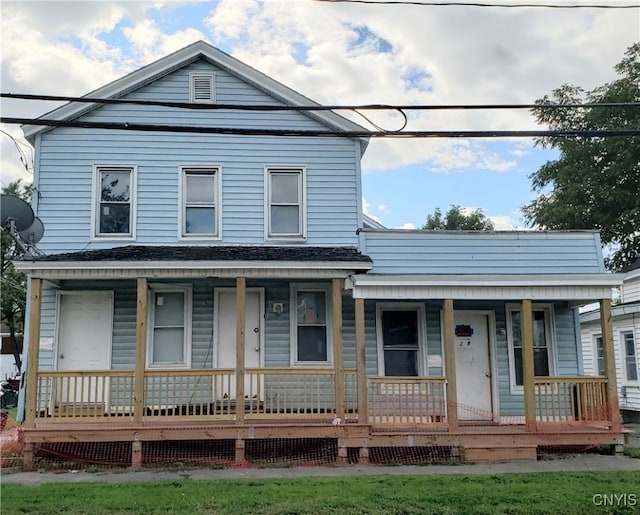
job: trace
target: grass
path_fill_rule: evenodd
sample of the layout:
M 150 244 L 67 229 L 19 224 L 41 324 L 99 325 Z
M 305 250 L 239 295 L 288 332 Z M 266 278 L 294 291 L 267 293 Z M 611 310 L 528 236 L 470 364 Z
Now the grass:
M 635 448 L 625 447 L 624 451 L 624 455 L 632 458 L 636 458 L 640 459 L 640 448 Z
M 281 514 L 467 514 L 601 514 L 605 513 L 628 514 L 637 513 L 640 506 L 640 472 L 551 473 L 468 476 L 462 475 L 428 476 L 355 476 L 332 478 L 209 480 L 192 480 L 186 477 L 180 480 L 142 483 L 55 483 L 32 486 L 5 484 L 1 485 L 2 515 L 21 514 L 157 514 L 161 513 L 184 514 L 222 513 Z M 609 507 L 593 504 L 595 494 L 627 494 L 625 501 Z

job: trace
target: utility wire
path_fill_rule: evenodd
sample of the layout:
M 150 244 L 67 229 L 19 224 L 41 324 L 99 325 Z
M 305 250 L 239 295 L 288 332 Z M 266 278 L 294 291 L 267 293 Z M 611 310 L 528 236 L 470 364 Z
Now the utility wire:
M 376 138 L 382 137 L 401 138 L 490 138 L 513 137 L 578 137 L 591 138 L 614 137 L 633 137 L 640 136 L 640 129 L 622 130 L 520 130 L 498 131 L 489 130 L 479 131 L 403 131 L 399 132 L 379 131 L 349 131 L 278 129 L 242 128 L 149 124 L 145 124 L 122 122 L 106 122 L 67 120 L 1 117 L 0 122 L 11 124 L 23 124 L 58 127 L 90 128 L 155 132 L 191 133 L 266 136 L 319 137 Z
M 7 98 L 28 100 L 59 101 L 104 104 L 122 104 L 156 106 L 201 110 L 217 110 L 260 111 L 324 111 L 347 110 L 355 111 L 362 110 L 376 111 L 385 110 L 403 111 L 416 110 L 490 110 L 513 109 L 561 109 L 578 108 L 633 107 L 640 108 L 640 102 L 575 103 L 544 103 L 522 104 L 488 104 L 408 105 L 375 104 L 355 105 L 295 105 L 213 104 L 127 99 L 65 96 L 11 93 L 0 93 L 0 98 Z
M 21 163 L 29 174 L 33 174 L 32 167 L 30 169 L 28 162 L 29 158 L 20 146 L 21 145 L 30 151 L 30 147 L 24 143 L 19 141 L 9 133 L 1 129 L 0 128 L 0 132 L 10 138 L 14 145 L 19 155 L 19 159 Z
M 504 4 L 471 2 L 441 2 L 427 1 L 423 2 L 415 0 L 414 1 L 406 0 L 313 0 L 317 2 L 332 3 L 347 3 L 360 4 L 383 5 L 406 5 L 417 6 L 440 7 L 466 7 L 489 8 L 538 8 L 561 9 L 582 9 L 586 8 L 595 9 L 635 9 L 640 8 L 639 4 L 614 5 L 610 4 L 544 4 L 521 3 L 517 4 L 509 3 Z

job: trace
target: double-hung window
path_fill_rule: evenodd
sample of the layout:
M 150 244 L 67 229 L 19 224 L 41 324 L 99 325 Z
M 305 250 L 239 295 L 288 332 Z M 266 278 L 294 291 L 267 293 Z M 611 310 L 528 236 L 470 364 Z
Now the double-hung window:
M 303 168 L 267 168 L 266 187 L 267 205 L 265 206 L 266 230 L 266 239 L 301 239 L 305 238 L 304 172 Z
M 534 376 L 550 376 L 553 366 L 551 308 L 538 308 L 534 307 L 532 311 L 533 325 Z M 508 308 L 508 322 L 510 349 L 510 361 L 512 373 L 512 385 L 516 391 L 522 391 L 523 383 L 523 359 L 521 333 L 521 310 L 515 306 Z
M 182 177 L 182 220 L 181 237 L 218 237 L 220 233 L 219 178 L 221 170 L 217 167 L 202 168 L 196 167 L 183 167 L 181 171 Z
M 328 290 L 323 287 L 305 286 L 292 287 L 292 305 L 295 306 L 291 319 L 292 323 L 293 352 L 292 361 L 297 364 L 330 364 L 331 352 L 329 343 L 328 306 L 327 307 Z
M 604 359 L 604 352 L 603 339 L 601 335 L 594 335 L 594 360 L 595 370 L 598 376 L 605 376 Z
M 187 286 L 172 285 L 152 287 L 150 297 L 151 301 L 150 310 L 150 343 L 148 364 L 153 367 L 188 367 L 190 362 L 191 318 L 191 288 Z
M 634 339 L 634 335 L 632 331 L 623 331 L 620 335 L 622 343 L 622 347 L 624 363 L 624 368 L 627 381 L 638 381 L 638 367 L 635 342 Z
M 95 197 L 93 236 L 97 237 L 114 238 L 133 238 L 135 226 L 135 202 L 136 168 L 132 166 L 96 166 L 94 171 Z
M 382 309 L 379 315 L 381 323 L 382 337 L 382 348 L 385 376 L 419 376 L 419 313 L 418 309 Z

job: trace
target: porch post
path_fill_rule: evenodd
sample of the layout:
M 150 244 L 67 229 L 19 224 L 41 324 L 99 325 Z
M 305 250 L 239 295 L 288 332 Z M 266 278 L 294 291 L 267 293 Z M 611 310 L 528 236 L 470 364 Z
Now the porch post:
M 368 392 L 366 362 L 365 337 L 365 324 L 364 299 L 360 298 L 355 298 L 355 322 L 356 356 L 357 395 L 358 403 L 358 424 L 369 424 L 368 403 Z
M 136 349 L 135 360 L 134 383 L 134 421 L 138 422 L 142 421 L 144 410 L 145 382 L 146 354 L 147 328 L 148 290 L 147 279 L 143 277 L 137 278 L 137 298 L 136 321 Z
M 336 417 L 340 419 L 344 422 L 345 408 L 344 404 L 345 398 L 345 385 L 343 355 L 342 324 L 342 279 L 338 278 L 334 278 L 332 282 L 332 314 L 333 336 L 334 363 L 335 371 L 335 393 L 336 397 L 335 401 L 336 413 Z
M 621 418 L 619 408 L 617 392 L 617 385 L 612 323 L 611 304 L 611 299 L 600 299 L 600 306 L 601 327 L 603 346 L 604 368 L 607 379 L 607 404 L 612 427 L 618 427 L 621 423 Z
M 454 313 L 453 302 L 452 298 L 443 300 L 443 324 L 444 353 L 446 384 L 447 410 L 447 419 L 449 427 L 449 431 L 457 431 L 458 427 L 458 413 L 456 376 L 455 355 Z
M 533 336 L 532 302 L 528 299 L 522 300 L 521 311 L 521 340 L 522 352 L 523 374 L 525 421 L 527 431 L 533 432 L 537 431 L 536 418 L 535 393 L 535 386 L 534 382 L 535 376 L 534 359 Z
M 245 391 L 245 319 L 246 291 L 246 278 L 239 276 L 236 280 L 236 376 L 236 424 L 244 424 L 245 405 L 244 401 Z
M 25 418 L 25 427 L 30 428 L 35 427 L 36 408 L 37 396 L 37 377 L 39 356 L 40 336 L 41 308 L 42 279 L 32 277 L 30 291 L 30 307 L 28 352 L 26 386 L 26 394 L 25 403 L 26 407 Z

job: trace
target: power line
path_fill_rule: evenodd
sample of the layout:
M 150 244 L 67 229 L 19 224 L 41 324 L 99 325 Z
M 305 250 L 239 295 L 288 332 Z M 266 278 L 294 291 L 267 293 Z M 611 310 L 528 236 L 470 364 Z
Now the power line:
M 574 103 L 541 103 L 519 104 L 463 104 L 429 105 L 425 104 L 411 105 L 374 104 L 354 105 L 281 105 L 229 104 L 214 104 L 128 99 L 65 96 L 11 93 L 0 93 L 0 98 L 7 98 L 27 100 L 58 101 L 103 104 L 123 104 L 168 107 L 201 110 L 274 111 L 334 111 L 339 110 L 356 111 L 361 110 L 378 111 L 382 110 L 405 111 L 416 110 L 420 111 L 439 110 L 469 110 L 534 109 L 604 108 L 608 107 L 621 108 L 635 107 L 640 108 L 640 102 Z
M 498 131 L 487 130 L 479 131 L 379 131 L 350 131 L 275 129 L 241 128 L 173 125 L 145 124 L 122 122 L 106 122 L 23 118 L 1 117 L 0 122 L 11 124 L 23 124 L 58 127 L 90 128 L 152 132 L 164 132 L 264 136 L 319 137 L 376 138 L 384 137 L 399 138 L 492 138 L 515 137 L 575 137 L 592 138 L 615 137 L 635 137 L 640 136 L 640 129 L 624 130 L 520 130 Z
M 14 145 L 18 153 L 20 162 L 28 173 L 33 174 L 33 172 L 30 168 L 28 163 L 29 159 L 25 152 L 21 149 L 20 145 L 24 146 L 28 151 L 32 150 L 26 144 L 19 141 L 15 138 L 9 133 L 5 131 L 0 129 L 0 132 L 10 138 Z
M 406 5 L 417 6 L 440 7 L 466 7 L 489 8 L 538 8 L 561 9 L 582 9 L 586 8 L 593 9 L 635 9 L 640 8 L 638 4 L 615 5 L 609 4 L 560 4 L 540 3 L 536 4 L 530 3 L 522 3 L 516 4 L 510 3 L 504 4 L 472 2 L 447 2 L 398 0 L 313 0 L 317 2 L 336 3 L 371 4 L 372 5 Z

